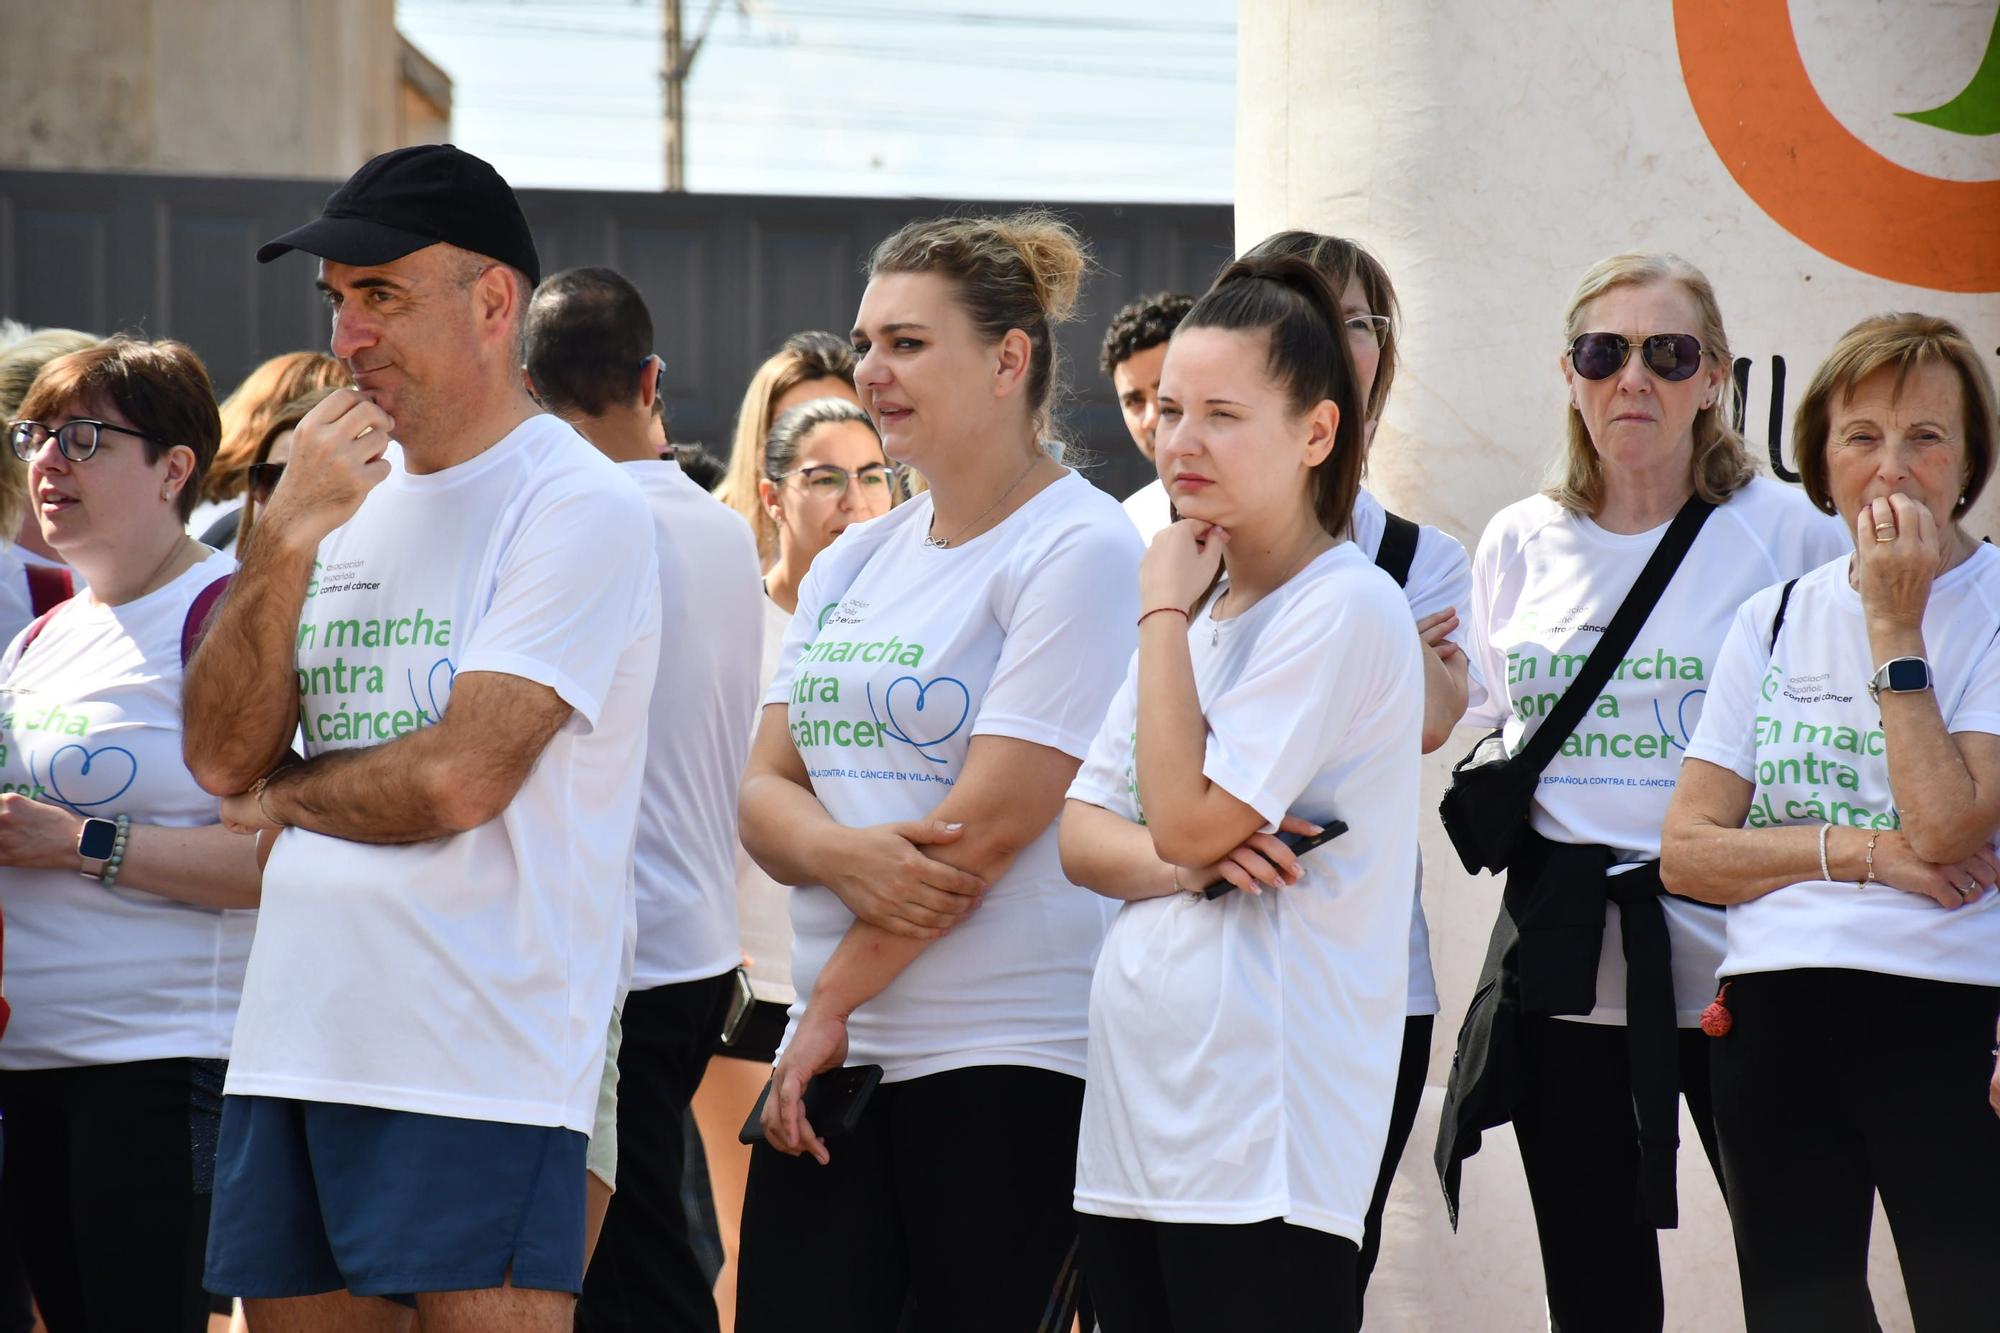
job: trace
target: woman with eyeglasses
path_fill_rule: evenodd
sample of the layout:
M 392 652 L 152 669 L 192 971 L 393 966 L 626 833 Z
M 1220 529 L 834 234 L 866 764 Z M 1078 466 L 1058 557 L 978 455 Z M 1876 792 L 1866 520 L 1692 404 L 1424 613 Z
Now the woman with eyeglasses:
M 1444 745 L 1465 709 L 1469 684 L 1459 611 L 1470 608 L 1470 563 L 1460 541 L 1432 525 L 1393 520 L 1403 530 L 1391 536 L 1392 517 L 1365 486 L 1357 486 L 1352 512 L 1351 537 L 1364 555 L 1398 579 L 1423 643 L 1424 705 L 1421 749 L 1427 754 Z M 1344 336 L 1363 401 L 1362 469 L 1398 368 L 1396 295 L 1384 266 L 1364 248 L 1348 239 L 1295 230 L 1275 234 L 1252 248 L 1244 258 L 1295 257 L 1317 268 L 1338 298 Z M 1357 1316 L 1380 1251 L 1382 1222 L 1390 1186 L 1414 1124 L 1428 1068 L 1438 998 L 1421 895 L 1421 858 L 1410 926 L 1407 1010 L 1388 1137 L 1367 1215 L 1357 1265 Z
M 790 408 L 775 420 L 764 447 L 759 496 L 776 536 L 776 557 L 765 577 L 762 691 L 776 671 L 787 628 L 798 605 L 799 590 L 814 559 L 852 525 L 882 516 L 897 498 L 894 472 L 867 411 L 847 399 L 828 397 Z M 792 1001 L 790 890 L 771 878 L 738 847 L 736 912 L 753 1000 L 750 1015 L 732 1042 L 718 1044 L 692 1105 L 706 1157 L 723 1259 L 714 1287 L 722 1328 L 733 1328 L 740 1225 L 750 1154 L 737 1135 L 768 1078 Z
M 290 455 L 295 431 L 309 411 L 334 391 L 333 386 L 313 390 L 284 404 L 270 420 L 254 444 L 244 467 L 244 502 L 237 522 L 233 545 L 239 557 L 247 550 L 258 512 L 269 500 L 281 478 Z
M 185 523 L 221 429 L 211 384 L 198 358 L 184 344 L 115 338 L 49 363 L 7 429 L 11 449 L 30 464 L 30 496 L 46 540 L 85 576 L 89 586 L 19 634 L 0 659 L 0 908 L 7 924 L 5 988 L 13 1013 L 0 1045 L 0 1100 L 8 1143 L 0 1187 L 49 1328 L 202 1329 L 209 1309 L 201 1278 L 222 1084 L 260 888 L 255 841 L 229 833 L 181 758 L 181 684 L 184 662 L 234 562 L 185 535 Z
M 1982 352 L 1952 322 L 1916 313 L 1868 318 L 1842 337 L 1800 398 L 1792 434 L 1805 492 L 1847 530 L 1852 549 L 1787 586 L 1764 589 L 1736 615 L 1665 826 L 1663 868 L 1673 889 L 1726 907 L 1727 946 L 1711 1051 L 1717 1128 L 1748 1328 L 1754 1333 L 1877 1329 L 1866 1269 L 1875 1196 L 1882 1198 L 1916 1327 L 1929 1331 L 1994 1328 L 1991 1261 L 2000 1244 L 2000 1085 L 1991 1051 L 2000 1010 L 2000 904 L 1990 891 L 2000 870 L 1993 844 L 2000 821 L 2000 556 L 1963 522 L 1991 475 L 2000 423 Z
M 1460 1036 L 1438 1149 L 1452 1191 L 1458 1161 L 1476 1149 L 1479 1130 L 1512 1119 L 1535 1212 L 1553 1328 L 1660 1329 L 1664 1315 L 1656 1229 L 1677 1224 L 1674 1176 L 1681 1093 L 1712 1166 L 1716 1153 L 1704 1037 L 1697 1026 L 1723 952 L 1722 914 L 1708 905 L 1660 893 L 1660 827 L 1725 634 L 1739 606 L 1760 589 L 1822 564 L 1846 545 L 1839 525 L 1817 513 L 1796 490 L 1757 475 L 1732 422 L 1732 358 L 1714 290 L 1698 269 L 1673 255 L 1625 253 L 1598 262 L 1583 276 L 1565 315 L 1566 442 L 1548 490 L 1502 509 L 1486 528 L 1474 560 L 1468 650 L 1475 678 L 1468 720 L 1500 728 L 1507 752 L 1518 755 L 1581 668 L 1676 515 L 1694 497 L 1713 508 L 1610 681 L 1540 776 L 1530 816 L 1517 841 L 1485 974 Z

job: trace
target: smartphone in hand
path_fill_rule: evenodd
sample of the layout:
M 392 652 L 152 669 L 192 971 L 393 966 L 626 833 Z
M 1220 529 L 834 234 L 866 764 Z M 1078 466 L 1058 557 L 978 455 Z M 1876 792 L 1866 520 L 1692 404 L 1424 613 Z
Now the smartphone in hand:
M 883 1075 L 883 1066 L 870 1064 L 838 1068 L 816 1075 L 807 1082 L 803 1098 L 805 1117 L 821 1140 L 831 1140 L 853 1131 Z M 771 1090 L 771 1083 L 768 1079 L 739 1134 L 739 1142 L 748 1145 L 764 1142 L 763 1112 Z
M 1337 819 L 1328 819 L 1317 834 L 1281 832 L 1275 836 L 1297 856 L 1301 856 L 1348 831 L 1348 825 Z M 1207 900 L 1214 900 L 1234 890 L 1236 886 L 1225 879 L 1219 879 L 1203 888 L 1203 897 Z

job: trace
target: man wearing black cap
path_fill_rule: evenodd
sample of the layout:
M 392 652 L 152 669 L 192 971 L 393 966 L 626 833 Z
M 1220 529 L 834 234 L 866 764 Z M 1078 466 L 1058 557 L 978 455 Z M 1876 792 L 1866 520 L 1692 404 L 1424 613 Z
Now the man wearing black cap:
M 660 606 L 654 561 L 593 558 L 585 552 L 652 553 L 651 516 L 637 489 L 561 420 L 539 413 L 518 379 L 518 330 L 540 263 L 513 193 L 488 164 L 447 145 L 378 156 L 331 196 L 321 217 L 262 248 L 262 261 L 296 248 L 315 255 L 332 315 L 332 349 L 354 378 L 305 417 L 251 553 L 187 674 L 185 757 L 232 826 L 269 838 L 265 890 L 231 1054 L 208 1254 L 207 1285 L 252 1300 L 252 1324 L 301 1329 L 401 1329 L 414 1299 L 428 1329 L 568 1330 L 582 1271 L 585 1160 L 609 1020 L 632 948 L 631 859 Z M 296 726 L 307 758 L 287 752 Z

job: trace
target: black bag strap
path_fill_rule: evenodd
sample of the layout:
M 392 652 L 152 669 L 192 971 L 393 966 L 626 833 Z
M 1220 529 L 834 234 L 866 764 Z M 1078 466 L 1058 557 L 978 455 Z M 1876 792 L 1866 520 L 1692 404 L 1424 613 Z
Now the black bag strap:
M 1793 578 L 1785 583 L 1773 618 L 1770 639 L 1770 648 L 1773 653 L 1786 616 L 1788 605 L 1799 579 Z
M 1627 653 L 1715 506 L 1693 494 L 1676 515 L 1576 677 L 1540 727 L 1513 762 L 1526 770 L 1525 777 L 1541 774 L 1611 678 L 1618 662 Z
M 1384 529 L 1375 560 L 1376 566 L 1390 575 L 1402 587 L 1406 587 L 1418 545 L 1420 529 L 1417 523 L 1384 509 Z

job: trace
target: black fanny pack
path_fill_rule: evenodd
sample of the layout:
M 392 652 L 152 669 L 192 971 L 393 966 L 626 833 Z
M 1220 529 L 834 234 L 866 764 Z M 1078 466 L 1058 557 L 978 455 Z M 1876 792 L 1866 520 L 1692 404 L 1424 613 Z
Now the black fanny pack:
M 1689 498 L 1675 517 L 1568 689 L 1518 755 L 1506 756 L 1501 730 L 1490 733 L 1454 767 L 1452 781 L 1440 804 L 1440 818 L 1467 873 L 1504 870 L 1510 862 L 1529 817 L 1541 774 L 1608 682 L 1636 638 L 1714 507 L 1696 495 Z M 1488 690 L 1504 693 L 1505 682 L 1488 682 Z

